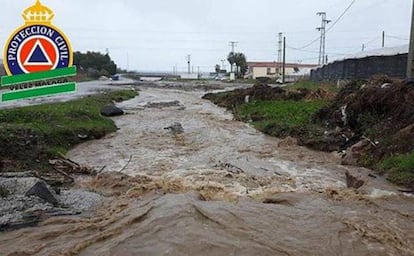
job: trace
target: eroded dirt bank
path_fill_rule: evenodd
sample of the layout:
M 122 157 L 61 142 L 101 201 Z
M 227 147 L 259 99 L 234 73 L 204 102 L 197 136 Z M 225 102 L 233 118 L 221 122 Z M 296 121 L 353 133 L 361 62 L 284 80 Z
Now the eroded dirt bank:
M 119 104 L 130 114 L 115 119 L 120 130 L 104 139 L 84 144 L 70 152 L 69 157 L 80 163 L 90 165 L 105 172 L 98 177 L 79 181 L 79 187 L 95 191 L 112 198 L 109 203 L 105 203 L 94 218 L 66 217 L 52 218 L 37 227 L 0 234 L 0 249 L 6 255 L 414 255 L 414 216 L 414 198 L 397 192 L 395 188 L 365 169 L 340 166 L 338 155 L 315 152 L 263 135 L 247 125 L 233 120 L 232 116 L 208 102 L 201 99 L 202 92 L 145 88 L 136 99 Z M 362 175 L 365 183 L 358 191 L 346 189 L 345 171 Z M 172 133 L 164 128 L 180 122 L 185 133 Z M 107 173 L 119 171 L 132 177 Z

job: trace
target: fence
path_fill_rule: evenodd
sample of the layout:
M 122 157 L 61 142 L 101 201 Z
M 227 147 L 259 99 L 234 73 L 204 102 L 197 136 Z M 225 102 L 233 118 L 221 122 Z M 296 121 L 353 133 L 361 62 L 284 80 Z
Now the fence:
M 406 77 L 407 65 L 407 54 L 397 54 L 399 55 L 387 56 L 373 56 L 357 59 L 348 59 L 331 63 L 315 70 L 311 70 L 311 80 L 316 81 L 332 81 L 343 80 L 368 79 L 375 75 L 386 75 L 393 78 L 400 78 L 402 79 Z

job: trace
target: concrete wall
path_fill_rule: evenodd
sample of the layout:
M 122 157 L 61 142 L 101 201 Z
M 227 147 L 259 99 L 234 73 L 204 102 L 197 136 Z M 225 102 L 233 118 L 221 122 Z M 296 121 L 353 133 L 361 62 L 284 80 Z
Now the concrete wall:
M 268 77 L 267 72 L 267 68 L 265 67 L 253 67 L 252 78 L 255 79 L 258 77 Z
M 386 75 L 393 78 L 406 78 L 407 62 L 407 54 L 398 54 L 400 55 L 388 56 L 374 56 L 358 59 L 348 59 L 341 61 L 334 62 L 312 71 L 311 74 L 311 79 L 315 81 L 332 81 L 343 80 L 364 79 L 368 79 L 375 75 Z
M 180 74 L 180 77 L 181 79 L 194 80 L 199 78 L 199 75 L 196 73 L 192 73 L 190 74 L 186 73 L 184 74 Z

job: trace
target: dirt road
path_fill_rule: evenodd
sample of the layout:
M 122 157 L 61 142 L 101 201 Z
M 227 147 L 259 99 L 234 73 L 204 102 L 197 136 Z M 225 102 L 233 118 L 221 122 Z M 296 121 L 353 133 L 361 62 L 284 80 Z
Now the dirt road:
M 68 157 L 80 163 L 90 165 L 105 172 L 121 172 L 135 178 L 105 176 L 98 180 L 82 182 L 80 186 L 106 191 L 127 188 L 122 196 L 111 198 L 98 212 L 98 216 L 93 218 L 52 218 L 38 227 L 20 230 L 0 235 L 1 254 L 8 255 L 414 255 L 414 198 L 397 192 L 395 188 L 382 179 L 368 176 L 370 170 L 340 166 L 338 155 L 311 151 L 262 134 L 245 124 L 232 119 L 231 115 L 201 98 L 204 92 L 145 88 L 137 98 L 120 104 L 129 114 L 115 119 L 120 130 L 104 139 L 83 144 L 71 151 Z M 346 189 L 345 171 L 365 175 L 365 185 L 357 191 Z M 164 128 L 177 122 L 183 125 L 184 133 L 174 134 Z

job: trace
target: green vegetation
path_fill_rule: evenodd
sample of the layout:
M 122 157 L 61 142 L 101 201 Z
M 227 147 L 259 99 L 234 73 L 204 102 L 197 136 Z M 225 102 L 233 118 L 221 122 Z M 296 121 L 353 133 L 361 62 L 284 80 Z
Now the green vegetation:
M 279 137 L 289 136 L 299 132 L 309 125 L 311 125 L 311 116 L 318 110 L 327 104 L 327 101 L 258 101 L 256 102 L 242 105 L 237 108 L 237 115 L 242 120 L 251 120 L 256 128 L 268 134 Z
M 78 68 L 78 72 L 85 72 L 89 76 L 87 77 L 98 78 L 101 76 L 106 76 L 108 77 L 117 73 L 117 66 L 108 54 L 103 54 L 98 52 L 94 52 L 88 51 L 87 53 L 75 52 L 74 55 L 74 63 Z
M 80 143 L 85 140 L 97 139 L 117 129 L 113 121 L 100 115 L 100 109 L 104 106 L 112 103 L 112 101 L 121 101 L 133 98 L 138 94 L 135 91 L 126 90 L 122 91 L 108 92 L 100 95 L 85 97 L 85 98 L 63 103 L 57 103 L 1 110 L 0 113 L 0 129 L 3 131 L 0 134 L 0 142 L 2 146 L 0 149 L 0 170 L 5 171 L 36 170 L 45 170 L 49 159 L 58 157 L 60 153 L 64 153 L 75 145 Z
M 408 154 L 391 157 L 386 159 L 380 163 L 379 169 L 386 171 L 388 174 L 388 179 L 392 182 L 399 185 L 409 186 L 414 184 L 414 153 L 410 153 L 412 154 Z

